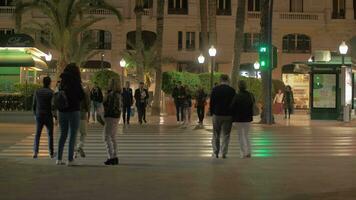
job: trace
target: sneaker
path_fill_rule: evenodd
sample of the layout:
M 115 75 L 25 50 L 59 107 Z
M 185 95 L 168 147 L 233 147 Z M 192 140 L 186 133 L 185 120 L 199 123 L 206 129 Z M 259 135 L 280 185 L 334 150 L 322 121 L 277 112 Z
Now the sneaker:
M 56 165 L 64 165 L 65 163 L 61 160 L 57 160 L 56 163 Z
M 108 159 L 103 163 L 106 165 L 113 165 L 114 163 L 114 159 Z
M 51 154 L 49 154 L 49 158 L 53 159 L 54 158 L 55 158 L 57 154 L 55 152 Z
M 219 155 L 214 153 L 213 152 L 212 157 L 219 158 Z
M 86 157 L 86 155 L 83 149 L 84 148 L 79 148 L 78 151 L 81 157 L 84 158 Z
M 248 154 L 244 157 L 247 158 L 251 158 L 251 154 Z
M 112 165 L 118 165 L 119 164 L 119 160 L 116 156 L 114 159 L 113 157 L 113 161 Z

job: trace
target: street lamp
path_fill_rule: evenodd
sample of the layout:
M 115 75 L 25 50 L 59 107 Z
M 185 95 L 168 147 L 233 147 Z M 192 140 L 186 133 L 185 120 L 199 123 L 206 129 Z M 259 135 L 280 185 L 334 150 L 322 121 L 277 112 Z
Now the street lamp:
M 348 51 L 348 47 L 345 42 L 346 41 L 342 41 L 342 42 L 339 47 L 339 51 L 342 57 L 342 65 L 346 64 L 344 63 L 345 61 L 344 62 L 345 55 L 346 55 Z
M 260 64 L 257 60 L 254 64 L 255 74 L 256 74 L 256 78 L 258 78 L 258 71 L 260 68 Z
M 122 87 L 124 87 L 124 68 L 126 68 L 127 63 L 123 57 L 120 61 L 120 65 L 122 70 L 122 77 L 121 84 L 122 82 Z
M 203 72 L 203 65 L 205 61 L 205 56 L 204 58 L 203 54 L 199 54 L 201 55 L 198 57 L 198 62 L 201 66 L 201 72 Z
M 49 51 L 49 53 L 45 55 L 45 59 L 48 63 L 49 62 L 52 60 L 52 55 Z
M 341 74 L 342 82 L 343 82 L 341 88 L 341 102 L 342 110 L 340 110 L 340 118 L 344 120 L 342 121 L 349 122 L 350 122 L 351 114 L 352 93 L 352 71 L 351 67 L 346 67 L 345 64 L 345 55 L 346 55 L 348 51 L 348 47 L 345 42 L 346 41 L 342 41 L 342 42 L 339 46 L 339 53 L 341 54 L 342 60 Z
M 211 57 L 211 75 L 210 86 L 211 90 L 212 90 L 214 82 L 213 84 L 213 82 L 215 66 L 215 57 L 217 53 L 217 52 L 216 48 L 212 45 L 209 50 L 208 52 L 210 57 Z

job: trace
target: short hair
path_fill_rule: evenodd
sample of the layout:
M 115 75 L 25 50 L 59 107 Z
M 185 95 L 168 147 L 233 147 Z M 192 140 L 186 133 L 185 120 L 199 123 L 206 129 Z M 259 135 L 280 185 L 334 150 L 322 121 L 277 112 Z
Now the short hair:
M 242 80 L 239 80 L 238 83 L 238 87 L 240 91 L 245 91 L 247 88 L 246 81 Z
M 220 77 L 220 81 L 223 82 L 228 82 L 229 80 L 229 76 L 225 74 L 222 74 Z
M 43 86 L 47 87 L 50 86 L 51 82 L 51 78 L 48 76 L 47 76 L 43 78 Z

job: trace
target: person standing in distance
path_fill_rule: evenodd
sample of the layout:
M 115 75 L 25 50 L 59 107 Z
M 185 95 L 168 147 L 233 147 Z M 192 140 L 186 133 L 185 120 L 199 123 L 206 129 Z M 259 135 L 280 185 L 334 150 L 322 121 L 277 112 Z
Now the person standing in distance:
M 99 110 L 101 105 L 103 102 L 103 95 L 101 90 L 97 84 L 98 83 L 94 83 L 94 86 L 90 92 L 90 98 L 92 102 L 92 119 L 94 123 L 97 121 L 103 120 L 97 118 L 102 117 L 101 114 L 103 113 L 98 113 L 98 109 Z
M 203 126 L 203 122 L 205 114 L 205 107 L 207 103 L 207 95 L 204 90 L 201 86 L 197 92 L 196 97 L 196 101 L 195 106 L 197 110 L 197 114 L 199 119 L 199 122 L 198 122 L 200 126 Z
M 176 111 L 177 123 L 179 123 L 183 122 L 184 118 L 184 103 L 185 95 L 183 86 L 181 81 L 180 80 L 174 88 L 172 92 L 172 97 L 174 100 L 175 105 L 176 107 Z
M 230 134 L 232 126 L 232 113 L 230 107 L 230 105 L 235 95 L 235 90 L 229 86 L 229 79 L 228 75 L 223 74 L 220 78 L 220 84 L 213 88 L 210 99 L 210 112 L 212 116 L 213 128 L 213 139 L 212 137 L 213 155 L 218 159 L 220 151 L 222 154 L 222 158 L 226 158 L 228 151 L 228 147 L 230 140 Z M 220 146 L 220 138 L 222 135 L 222 142 Z
M 130 87 L 130 83 L 131 82 L 127 81 L 125 87 L 124 86 L 122 94 L 123 106 L 123 122 L 125 127 L 126 123 L 128 125 L 130 124 L 131 108 L 131 107 L 133 104 L 133 92 L 131 88 Z
M 43 128 L 45 125 L 47 129 L 48 139 L 48 146 L 50 159 L 54 157 L 53 140 L 53 130 L 54 126 L 53 119 L 53 115 L 56 119 L 56 116 L 52 106 L 53 91 L 50 89 L 51 81 L 51 77 L 43 77 L 43 88 L 36 90 L 33 97 L 33 111 L 36 118 L 36 133 L 34 141 L 33 157 L 35 160 L 38 156 L 39 150 L 39 146 L 41 134 Z
M 285 114 L 285 119 L 290 119 L 291 114 L 293 113 L 294 107 L 294 97 L 293 92 L 291 86 L 287 85 L 285 88 L 285 91 L 283 97 L 283 102 Z
M 141 125 L 143 122 L 147 123 L 146 119 L 144 117 L 146 114 L 146 108 L 149 96 L 148 90 L 144 88 L 144 83 L 142 82 L 139 83 L 139 88 L 135 90 L 134 98 L 135 96 L 135 98 L 138 115 L 138 120 Z

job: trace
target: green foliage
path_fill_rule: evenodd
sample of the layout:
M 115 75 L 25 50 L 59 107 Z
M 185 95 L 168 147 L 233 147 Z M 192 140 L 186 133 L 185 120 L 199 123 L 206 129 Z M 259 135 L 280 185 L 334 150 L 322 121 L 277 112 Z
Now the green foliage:
M 245 77 L 240 77 L 240 80 L 242 80 L 246 81 L 247 89 L 249 91 L 253 94 L 256 100 L 257 101 L 261 101 L 262 97 L 262 83 L 260 79 L 258 79 L 250 77 L 249 78 Z
M 279 80 L 272 80 L 272 88 L 273 86 L 272 94 L 273 96 L 277 93 L 279 89 L 283 91 L 284 91 L 285 87 L 285 85 L 283 81 Z
M 26 83 L 28 84 L 24 83 L 18 83 L 16 84 L 15 85 L 15 92 L 20 93 L 22 95 L 28 96 L 32 96 L 36 90 L 42 87 L 40 84 Z
M 108 88 L 109 80 L 113 79 L 117 79 L 120 80 L 120 75 L 112 71 L 108 70 L 102 70 L 104 71 L 99 71 L 95 73 L 92 77 L 90 81 L 91 83 L 97 85 L 104 91 L 106 91 Z

